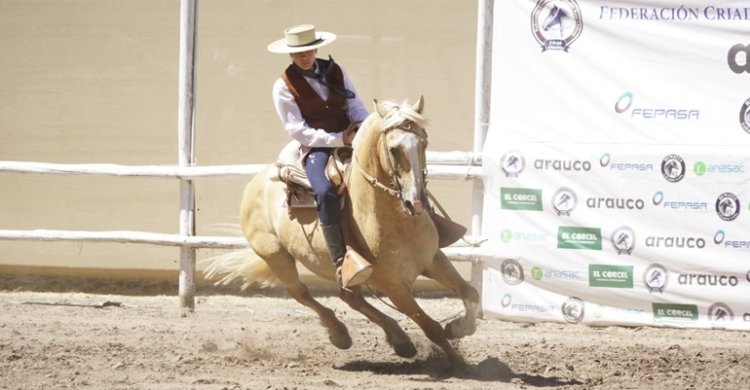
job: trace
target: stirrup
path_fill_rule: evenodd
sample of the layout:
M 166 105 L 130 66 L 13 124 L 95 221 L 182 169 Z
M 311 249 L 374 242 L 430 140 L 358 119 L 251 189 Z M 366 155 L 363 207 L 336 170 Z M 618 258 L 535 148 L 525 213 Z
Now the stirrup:
M 347 250 L 343 260 L 343 264 L 339 267 L 337 267 L 337 281 L 342 288 L 346 289 L 363 284 L 369 279 L 373 271 L 373 266 L 363 257 L 350 247 L 347 247 Z

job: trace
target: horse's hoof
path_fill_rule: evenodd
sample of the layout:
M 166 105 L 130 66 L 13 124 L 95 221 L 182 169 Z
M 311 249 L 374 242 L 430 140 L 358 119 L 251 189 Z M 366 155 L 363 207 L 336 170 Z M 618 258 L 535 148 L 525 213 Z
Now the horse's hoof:
M 445 334 L 448 339 L 456 339 L 475 334 L 476 326 L 470 326 L 466 330 L 467 326 L 462 326 L 464 322 L 464 317 L 453 320 L 445 326 Z
M 417 349 L 411 341 L 406 341 L 408 342 L 393 345 L 394 350 L 397 355 L 401 357 L 408 358 L 413 358 L 417 353 Z
M 350 336 L 346 327 L 342 324 L 341 324 L 329 329 L 329 339 L 333 345 L 340 349 L 349 349 L 352 345 L 352 340 Z

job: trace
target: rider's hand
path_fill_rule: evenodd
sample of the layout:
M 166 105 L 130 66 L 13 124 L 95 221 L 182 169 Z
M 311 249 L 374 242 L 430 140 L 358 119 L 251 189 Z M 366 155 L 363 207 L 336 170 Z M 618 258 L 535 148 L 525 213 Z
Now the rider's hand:
M 343 131 L 343 133 L 342 137 L 343 141 L 346 146 L 350 146 L 356 134 L 357 133 L 350 128 L 347 128 L 347 129 Z

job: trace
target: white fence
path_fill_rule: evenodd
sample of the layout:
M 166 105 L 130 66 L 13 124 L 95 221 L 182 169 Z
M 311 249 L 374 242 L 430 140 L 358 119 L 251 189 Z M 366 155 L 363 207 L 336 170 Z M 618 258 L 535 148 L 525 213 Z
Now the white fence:
M 81 241 L 148 244 L 180 247 L 182 256 L 187 251 L 192 251 L 194 255 L 188 257 L 188 261 L 193 263 L 186 268 L 181 255 L 180 301 L 182 307 L 194 308 L 194 292 L 193 277 L 195 266 L 194 249 L 201 248 L 235 249 L 248 247 L 245 239 L 240 237 L 214 236 L 196 236 L 192 230 L 181 229 L 180 233 L 172 234 L 136 231 L 80 231 L 35 229 L 33 230 L 0 230 L 0 240 L 53 241 Z M 267 165 L 261 164 L 199 166 L 160 165 L 132 166 L 109 164 L 60 164 L 36 162 L 0 161 L 0 172 L 27 174 L 56 175 L 91 175 L 102 176 L 172 178 L 190 182 L 200 178 L 224 176 L 253 176 Z M 448 180 L 481 181 L 482 170 L 479 156 L 473 153 L 457 152 L 428 152 L 428 169 L 430 179 Z M 451 259 L 459 261 L 472 261 L 477 259 L 478 254 L 474 248 L 456 246 L 447 248 L 446 253 Z M 473 269 L 472 276 L 472 284 L 480 282 L 477 274 Z M 190 199 L 189 203 L 194 204 L 194 199 Z

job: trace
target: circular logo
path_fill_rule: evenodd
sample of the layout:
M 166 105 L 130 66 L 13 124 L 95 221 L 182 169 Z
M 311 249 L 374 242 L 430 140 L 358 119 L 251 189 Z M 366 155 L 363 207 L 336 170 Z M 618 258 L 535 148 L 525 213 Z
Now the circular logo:
M 525 168 L 525 161 L 522 154 L 518 152 L 511 151 L 504 155 L 501 162 L 502 166 L 501 167 L 507 177 L 517 177 Z
M 611 160 L 611 155 L 608 153 L 606 153 L 602 155 L 599 161 L 601 167 L 606 167 L 610 164 Z
M 740 203 L 738 198 L 734 194 L 727 192 L 720 194 L 716 201 L 715 207 L 717 214 L 722 220 L 727 221 L 731 221 L 737 218 L 740 212 Z
M 502 277 L 505 282 L 510 285 L 515 285 L 523 282 L 524 278 L 523 269 L 520 263 L 515 260 L 511 259 L 506 259 L 501 265 Z
M 625 92 L 617 101 L 614 108 L 617 113 L 623 113 L 629 109 L 633 102 L 633 94 L 630 92 Z
M 565 320 L 570 323 L 575 324 L 579 323 L 583 319 L 584 313 L 584 302 L 582 299 L 575 297 L 570 297 L 563 303 L 561 308 L 562 314 Z
M 683 159 L 678 155 L 674 154 L 670 154 L 664 158 L 661 164 L 661 171 L 665 179 L 670 182 L 674 183 L 678 182 L 682 180 L 685 174 L 685 163 Z
M 581 34 L 583 26 L 582 15 L 580 8 L 575 0 L 539 0 L 532 13 L 531 22 L 531 29 L 534 37 L 541 46 L 543 52 L 549 49 L 567 51 L 571 45 Z
M 693 167 L 694 173 L 698 176 L 702 176 L 706 173 L 707 169 L 706 165 L 704 162 L 700 161 L 695 163 Z
M 568 216 L 577 205 L 577 198 L 574 192 L 567 188 L 561 188 L 556 192 L 552 198 L 552 207 L 559 216 Z
M 740 110 L 739 117 L 740 124 L 744 131 L 750 134 L 750 98 L 748 98 L 743 104 Z
M 636 241 L 635 238 L 635 234 L 633 230 L 627 226 L 623 226 L 618 228 L 614 230 L 611 236 L 611 240 L 612 244 L 619 255 L 624 254 L 630 255 L 634 249 Z
M 714 328 L 723 328 L 725 324 L 734 321 L 734 314 L 731 308 L 726 304 L 721 302 L 717 302 L 708 307 L 707 315 L 711 322 Z
M 643 276 L 643 283 L 645 287 L 649 290 L 649 293 L 662 293 L 667 286 L 668 278 L 668 274 L 666 268 L 658 264 L 651 264 L 645 269 Z

